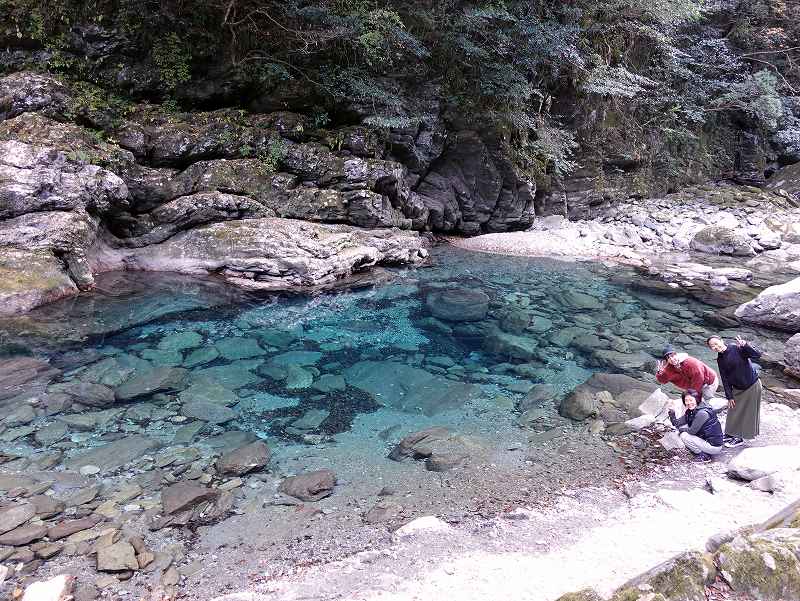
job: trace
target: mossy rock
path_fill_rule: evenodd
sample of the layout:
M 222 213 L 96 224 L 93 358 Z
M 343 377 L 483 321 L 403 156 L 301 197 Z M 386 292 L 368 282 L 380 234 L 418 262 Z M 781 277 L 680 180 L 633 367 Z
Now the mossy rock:
M 584 589 L 579 591 L 563 595 L 555 601 L 602 601 L 602 597 L 592 589 Z
M 716 574 L 716 569 L 711 555 L 698 552 L 687 552 L 672 558 L 626 583 L 614 594 L 613 601 L 637 601 L 647 599 L 651 601 L 662 598 L 668 601 L 705 601 L 705 587 L 714 581 Z
M 654 593 L 650 591 L 644 591 L 633 588 L 624 588 L 618 590 L 612 598 L 611 601 L 668 601 L 668 599 L 663 595 L 659 593 Z
M 800 529 L 790 528 L 775 528 L 765 532 L 737 538 L 721 547 L 717 559 L 721 574 L 733 589 L 764 601 L 787 599 L 800 599 Z

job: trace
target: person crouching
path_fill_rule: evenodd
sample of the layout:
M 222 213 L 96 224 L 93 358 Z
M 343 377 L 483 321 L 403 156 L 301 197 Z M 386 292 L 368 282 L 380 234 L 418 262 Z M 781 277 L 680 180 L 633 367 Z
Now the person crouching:
M 672 425 L 678 429 L 680 438 L 688 450 L 694 454 L 699 461 L 711 461 L 713 456 L 719 454 L 723 447 L 723 434 L 721 425 L 714 410 L 702 400 L 700 393 L 692 389 L 688 389 L 682 393 L 682 400 L 686 410 L 683 416 L 677 418 L 673 409 L 669 409 L 669 417 Z

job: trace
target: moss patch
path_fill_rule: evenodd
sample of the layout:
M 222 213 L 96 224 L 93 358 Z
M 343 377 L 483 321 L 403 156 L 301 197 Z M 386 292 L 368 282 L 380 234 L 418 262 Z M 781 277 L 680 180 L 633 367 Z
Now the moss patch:
M 734 590 L 745 592 L 762 600 L 800 599 L 800 529 L 774 529 L 759 535 L 736 539 L 732 542 L 722 546 L 718 555 L 720 570 Z

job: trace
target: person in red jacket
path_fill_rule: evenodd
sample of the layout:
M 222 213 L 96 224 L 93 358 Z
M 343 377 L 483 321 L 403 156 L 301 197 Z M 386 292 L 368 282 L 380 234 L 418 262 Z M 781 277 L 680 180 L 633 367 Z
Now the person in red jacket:
M 680 389 L 685 390 L 691 389 L 699 392 L 698 401 L 712 398 L 719 387 L 719 380 L 717 374 L 711 368 L 701 361 L 686 354 L 677 352 L 669 345 L 663 352 L 663 360 L 659 361 L 656 376 L 657 381 L 662 384 L 671 383 Z

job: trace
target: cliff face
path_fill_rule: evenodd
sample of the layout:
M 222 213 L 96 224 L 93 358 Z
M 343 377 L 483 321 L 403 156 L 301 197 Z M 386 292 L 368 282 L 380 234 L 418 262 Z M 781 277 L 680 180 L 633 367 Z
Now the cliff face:
M 121 268 L 174 269 L 218 273 L 246 287 L 315 286 L 382 262 L 415 262 L 424 258 L 422 230 L 469 235 L 529 228 L 538 213 L 586 217 L 616 199 L 664 193 L 693 182 L 722 177 L 761 186 L 776 167 L 800 159 L 800 105 L 792 97 L 794 32 L 781 26 L 788 16 L 747 15 L 739 2 L 724 2 L 703 13 L 684 0 L 614 9 L 616 0 L 562 4 L 508 2 L 502 7 L 456 2 L 446 10 L 436 4 L 254 3 L 242 0 L 189 8 L 166 0 L 157 7 L 137 7 L 126 0 L 98 5 L 88 14 L 83 3 L 68 1 L 51 14 L 36 0 L 15 0 L 2 5 L 0 79 L 0 245 L 8 282 L 9 313 L 92 286 L 94 272 Z M 751 31 L 734 35 L 741 21 L 786 34 L 776 49 L 747 48 L 741 40 L 761 39 Z M 748 49 L 768 68 L 757 73 L 743 67 Z M 374 236 L 357 228 L 394 229 Z

